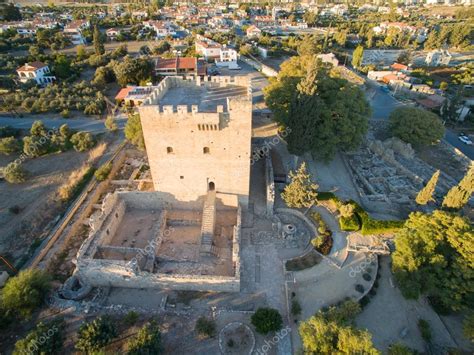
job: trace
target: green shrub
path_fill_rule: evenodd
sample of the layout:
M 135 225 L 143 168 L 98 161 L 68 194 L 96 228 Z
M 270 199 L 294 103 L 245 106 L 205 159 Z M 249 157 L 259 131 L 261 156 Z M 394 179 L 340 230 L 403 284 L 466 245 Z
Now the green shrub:
M 345 217 L 341 216 L 339 219 L 339 225 L 342 231 L 357 231 L 361 229 L 361 224 L 358 216 L 355 212 L 353 215 L 349 217 Z
M 162 348 L 161 333 L 158 326 L 155 322 L 151 322 L 140 329 L 136 336 L 129 341 L 127 345 L 128 349 L 127 355 L 131 355 L 154 354 L 161 354 L 163 350 Z
M 116 329 L 114 324 L 110 318 L 106 316 L 101 316 L 90 322 L 82 324 L 78 333 L 78 339 L 75 345 L 76 349 L 88 353 L 98 351 L 111 342 L 117 335 Z
M 251 322 L 255 327 L 257 331 L 262 334 L 266 334 L 273 331 L 277 331 L 281 329 L 283 322 L 282 318 L 280 314 L 276 309 L 268 308 L 260 308 L 251 316 Z
M 17 276 L 8 279 L 2 291 L 2 296 L 1 300 L 3 310 L 13 312 L 27 318 L 31 315 L 34 310 L 42 304 L 44 299 L 50 288 L 50 278 L 48 274 L 37 269 L 29 269 L 21 271 Z
M 404 225 L 404 221 L 388 220 L 389 221 L 372 219 L 364 209 L 359 204 L 352 200 L 345 202 L 341 201 L 333 192 L 318 192 L 318 200 L 323 201 L 333 201 L 339 209 L 343 205 L 351 204 L 350 205 L 354 206 L 354 212 L 351 217 L 345 217 L 341 216 L 339 219 L 339 223 L 341 230 L 348 231 L 361 231 L 361 234 L 366 235 L 386 233 L 392 233 L 397 231 Z
M 75 150 L 81 152 L 85 151 L 91 148 L 95 145 L 95 142 L 93 137 L 91 133 L 81 131 L 83 132 L 78 132 L 72 135 L 70 140 Z
M 59 354 L 63 344 L 63 333 L 64 323 L 62 319 L 61 319 L 45 323 L 40 322 L 36 326 L 25 338 L 18 340 L 15 344 L 15 348 L 13 352 L 14 355 L 25 354 Z
M 104 164 L 96 170 L 94 174 L 95 178 L 99 181 L 103 181 L 106 180 L 109 175 L 112 168 L 112 164 L 110 162 L 105 164 Z
M 216 326 L 214 321 L 205 317 L 201 317 L 197 320 L 195 329 L 198 333 L 207 337 L 213 337 L 215 334 L 216 330 Z
M 301 314 L 302 310 L 300 303 L 295 299 L 293 299 L 292 302 L 291 307 L 291 311 L 292 315 L 296 317 L 297 316 Z
M 421 333 L 422 337 L 425 341 L 430 342 L 432 338 L 431 328 L 429 324 L 426 320 L 422 319 L 419 319 L 418 323 L 418 327 Z
M 395 344 L 391 344 L 388 349 L 388 355 L 414 355 L 418 353 L 415 350 L 411 349 L 405 345 L 401 343 L 393 343 Z
M 355 290 L 360 293 L 363 293 L 365 289 L 364 289 L 363 285 L 359 284 L 358 283 L 355 287 Z
M 16 152 L 20 150 L 20 145 L 18 141 L 15 137 L 11 136 L 12 137 L 0 138 L 0 153 L 2 153 L 8 155 L 12 153 Z
M 14 162 L 10 163 L 5 167 L 3 171 L 4 177 L 6 181 L 13 184 L 25 182 L 27 177 L 27 173 L 26 172 L 22 167 L 21 165 Z
M 135 324 L 138 320 L 139 319 L 139 315 L 137 312 L 133 311 L 129 311 L 125 316 L 124 319 L 124 323 L 129 326 L 131 326 Z

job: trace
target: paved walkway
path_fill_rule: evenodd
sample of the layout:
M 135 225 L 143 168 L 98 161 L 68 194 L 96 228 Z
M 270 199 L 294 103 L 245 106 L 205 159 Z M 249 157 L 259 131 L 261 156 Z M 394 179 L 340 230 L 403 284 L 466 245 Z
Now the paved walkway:
M 347 245 L 347 237 L 348 233 L 341 231 L 338 221 L 334 215 L 323 206 L 313 206 L 311 210 L 318 212 L 325 223 L 332 232 L 333 244 L 330 254 L 327 256 L 340 267 L 342 267 L 348 255 L 346 247 Z

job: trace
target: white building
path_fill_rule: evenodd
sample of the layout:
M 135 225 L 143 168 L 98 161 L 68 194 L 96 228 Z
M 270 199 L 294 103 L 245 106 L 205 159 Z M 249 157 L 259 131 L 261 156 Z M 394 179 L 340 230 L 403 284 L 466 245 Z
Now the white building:
M 452 57 L 450 53 L 446 50 L 434 50 L 432 51 L 431 51 L 426 55 L 425 62 L 428 66 L 436 66 L 449 65 L 450 62 Z
M 155 39 L 158 40 L 164 38 L 168 36 L 175 36 L 176 32 L 172 25 L 169 22 L 165 21 L 146 21 L 142 23 L 145 29 L 146 28 L 153 30 L 156 34 L 156 35 Z
M 83 36 L 82 31 L 90 27 L 90 22 L 85 20 L 75 20 L 77 21 L 73 21 L 67 25 L 65 27 L 63 31 L 64 35 L 69 38 L 74 45 L 81 45 L 86 44 L 86 38 Z
M 260 36 L 262 32 L 259 28 L 253 25 L 252 25 L 248 27 L 246 31 L 246 35 L 248 38 L 252 38 Z
M 122 32 L 118 29 L 114 28 L 110 28 L 106 30 L 106 35 L 108 39 L 108 40 L 113 41 L 117 39 L 117 36 Z
M 212 40 L 202 36 L 198 35 L 196 40 L 195 43 L 196 51 L 197 53 L 202 55 L 206 60 L 215 59 L 220 59 L 221 55 L 221 48 L 222 46 L 218 43 Z
M 52 83 L 56 80 L 56 77 L 52 75 L 48 66 L 44 62 L 34 61 L 36 62 L 26 63 L 21 67 L 16 70 L 18 74 L 19 78 L 22 83 L 25 83 L 31 80 L 35 80 L 38 85 L 46 85 Z
M 236 65 L 237 64 L 238 54 L 236 50 L 232 48 L 228 48 L 225 45 L 221 47 L 220 54 L 220 61 L 216 61 L 216 65 L 221 66 L 227 66 L 235 64 Z

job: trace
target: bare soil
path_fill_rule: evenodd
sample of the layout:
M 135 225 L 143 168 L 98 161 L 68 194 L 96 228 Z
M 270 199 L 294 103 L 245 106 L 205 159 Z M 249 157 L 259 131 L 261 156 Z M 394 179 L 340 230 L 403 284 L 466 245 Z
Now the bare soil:
M 1 197 L 0 202 L 0 253 L 5 254 L 14 261 L 24 253 L 34 241 L 42 237 L 46 227 L 57 219 L 62 210 L 63 204 L 56 197 L 56 191 L 67 179 L 71 172 L 79 168 L 87 158 L 87 153 L 81 153 L 72 151 L 54 154 L 25 161 L 21 166 L 30 173 L 28 180 L 21 184 L 10 184 L 4 181 L 0 182 Z M 0 156 L 0 167 L 4 167 L 18 156 Z M 18 206 L 20 211 L 17 215 L 8 210 L 14 206 Z

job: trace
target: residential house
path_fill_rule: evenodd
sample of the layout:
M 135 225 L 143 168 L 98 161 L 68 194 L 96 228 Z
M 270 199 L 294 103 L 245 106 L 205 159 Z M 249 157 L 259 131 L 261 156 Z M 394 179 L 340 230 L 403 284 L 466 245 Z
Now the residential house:
M 200 35 L 198 35 L 196 40 L 195 43 L 196 53 L 200 54 L 207 60 L 220 58 L 221 49 L 222 45 L 212 40 Z
M 159 57 L 154 60 L 155 62 L 155 74 L 164 76 L 175 75 L 194 75 L 203 76 L 207 74 L 207 68 L 205 62 L 194 57 L 189 57 L 163 58 Z
M 396 63 L 396 62 L 391 65 L 391 67 L 392 69 L 399 72 L 407 71 L 409 68 L 408 66 L 400 63 Z
M 156 40 L 161 39 L 167 36 L 175 36 L 176 32 L 171 23 L 167 21 L 150 21 L 152 20 L 143 22 L 144 29 L 145 28 L 147 28 L 153 30 L 156 34 Z
M 52 83 L 56 80 L 55 76 L 51 74 L 49 67 L 45 63 L 38 61 L 34 61 L 36 62 L 26 63 L 20 67 L 16 70 L 20 80 L 23 84 L 33 79 L 39 85 L 46 85 Z
M 236 50 L 232 48 L 230 48 L 225 45 L 221 46 L 219 61 L 216 61 L 216 65 L 223 67 L 224 66 L 228 66 L 232 64 L 237 64 L 238 54 Z
M 74 45 L 81 45 L 86 44 L 86 39 L 83 35 L 82 32 L 86 29 L 90 27 L 90 22 L 85 20 L 76 20 L 71 22 L 65 26 L 63 32 L 65 36 L 69 38 Z
M 113 41 L 115 41 L 120 33 L 121 33 L 120 29 L 112 28 L 110 28 L 106 30 L 106 35 L 108 40 Z
M 246 31 L 246 36 L 249 38 L 254 38 L 260 36 L 262 33 L 262 31 L 257 27 L 253 25 L 252 25 L 248 27 Z
M 153 91 L 153 90 L 157 88 L 156 86 L 127 86 L 126 88 L 122 88 L 115 97 L 116 102 L 120 105 L 124 104 L 127 106 L 134 107 L 138 106 L 144 102 Z

